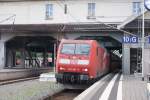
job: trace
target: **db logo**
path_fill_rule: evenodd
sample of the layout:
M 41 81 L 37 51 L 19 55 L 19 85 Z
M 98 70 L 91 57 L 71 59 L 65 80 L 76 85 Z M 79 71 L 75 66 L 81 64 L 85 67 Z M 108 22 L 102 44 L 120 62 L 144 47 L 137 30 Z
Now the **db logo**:
M 77 60 L 71 60 L 71 62 L 69 63 L 73 64 L 77 64 Z

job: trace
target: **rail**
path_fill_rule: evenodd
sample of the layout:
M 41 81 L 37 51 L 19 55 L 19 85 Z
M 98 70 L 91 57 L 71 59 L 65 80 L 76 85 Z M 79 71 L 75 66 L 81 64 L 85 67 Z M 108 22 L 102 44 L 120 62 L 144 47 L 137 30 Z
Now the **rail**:
M 36 79 L 40 78 L 38 77 L 29 77 L 31 78 L 26 78 L 18 79 L 10 80 L 2 81 L 0 82 L 0 86 L 3 85 L 11 84 L 14 83 L 26 81 Z

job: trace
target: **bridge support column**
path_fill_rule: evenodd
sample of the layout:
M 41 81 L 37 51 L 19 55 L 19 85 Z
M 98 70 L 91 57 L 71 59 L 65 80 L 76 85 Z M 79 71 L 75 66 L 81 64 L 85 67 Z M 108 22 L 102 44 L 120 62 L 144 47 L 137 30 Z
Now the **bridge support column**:
M 122 49 L 123 53 L 122 51 L 123 55 L 122 62 L 122 70 L 124 74 L 130 74 L 130 47 L 128 47 L 128 46 L 124 44 Z
M 3 41 L 0 41 L 0 69 L 3 69 L 5 65 L 5 45 Z

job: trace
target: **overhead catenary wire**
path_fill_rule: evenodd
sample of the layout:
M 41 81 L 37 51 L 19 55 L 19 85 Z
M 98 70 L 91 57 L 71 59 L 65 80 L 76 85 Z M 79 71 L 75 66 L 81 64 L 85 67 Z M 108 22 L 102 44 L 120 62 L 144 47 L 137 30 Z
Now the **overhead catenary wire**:
M 0 23 L 6 22 L 7 21 L 13 18 L 14 18 L 13 23 L 14 25 L 16 14 L 14 14 L 0 21 Z
M 123 0 L 118 1 L 120 0 L 116 1 L 112 0 L 114 1 L 111 0 L 101 0 L 99 1 L 103 3 L 115 3 L 113 4 L 119 3 L 123 3 L 121 4 L 127 3 L 128 4 L 129 3 L 130 4 L 134 2 L 134 1 L 129 0 L 131 1 Z M 89 2 L 95 2 L 100 0 L 90 0 L 89 0 Z M 60 0 L 64 2 L 68 0 Z M 138 0 L 138 2 L 142 2 L 142 0 Z M 78 1 L 82 1 L 80 0 L 75 0 Z
M 98 20 L 95 22 L 99 22 L 111 28 L 116 29 L 125 33 L 130 34 L 128 35 L 138 36 L 130 32 L 120 29 L 118 29 L 118 28 L 108 24 L 106 24 L 103 22 Z
M 12 26 L 10 28 L 11 31 L 13 31 L 13 28 L 15 27 L 13 27 L 15 23 L 16 19 L 16 14 L 14 14 L 0 21 L 0 24 L 5 22 L 8 21 L 13 18 Z M 0 28 L 0 30 L 2 34 L 2 30 Z

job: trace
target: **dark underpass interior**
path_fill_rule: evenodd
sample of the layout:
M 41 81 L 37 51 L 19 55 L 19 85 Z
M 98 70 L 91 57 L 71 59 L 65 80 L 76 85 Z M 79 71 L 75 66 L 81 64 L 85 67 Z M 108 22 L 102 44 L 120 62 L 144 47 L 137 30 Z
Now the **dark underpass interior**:
M 141 65 L 142 58 L 142 49 L 140 48 L 131 48 L 130 51 L 130 74 L 139 73 L 143 72 L 142 71 L 142 63 Z
M 36 68 L 45 67 L 53 67 L 55 63 L 54 56 L 55 56 L 56 46 L 57 40 L 51 37 L 47 36 L 43 37 L 45 36 L 40 37 L 36 36 L 17 36 L 10 40 L 5 43 L 6 49 L 6 67 L 13 68 L 31 68 L 38 67 Z

